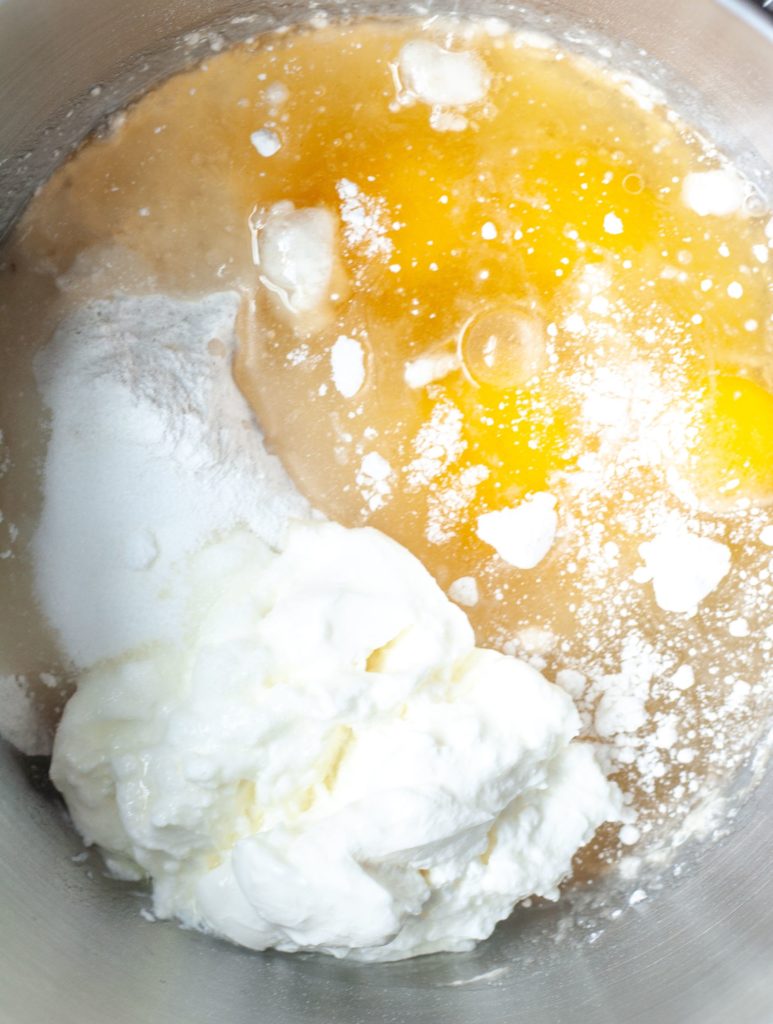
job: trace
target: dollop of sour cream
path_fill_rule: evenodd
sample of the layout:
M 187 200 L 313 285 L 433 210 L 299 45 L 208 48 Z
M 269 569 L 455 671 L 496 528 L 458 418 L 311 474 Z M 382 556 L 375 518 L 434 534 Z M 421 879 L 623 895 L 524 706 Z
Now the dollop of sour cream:
M 122 878 L 152 878 L 156 913 L 256 949 L 317 950 L 367 961 L 391 960 L 439 950 L 468 950 L 528 895 L 555 899 L 575 853 L 605 820 L 621 818 L 619 794 L 597 765 L 591 745 L 574 741 L 581 725 L 570 697 L 521 660 L 475 647 L 471 625 L 409 552 L 377 531 L 316 521 L 292 523 L 281 551 L 273 550 L 251 532 L 239 530 L 205 548 L 180 575 L 176 586 L 187 596 L 188 622 L 180 637 L 95 666 L 83 675 L 57 733 L 51 773 L 86 841 L 101 845 L 110 868 Z

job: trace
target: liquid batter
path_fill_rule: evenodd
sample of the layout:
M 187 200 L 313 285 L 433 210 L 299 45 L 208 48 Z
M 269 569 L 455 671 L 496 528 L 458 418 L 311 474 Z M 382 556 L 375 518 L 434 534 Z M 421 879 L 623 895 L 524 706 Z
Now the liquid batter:
M 62 167 L 32 203 L 11 242 L 0 278 L 0 305 L 18 353 L 34 351 L 69 304 L 122 292 L 194 296 L 234 288 L 242 294 L 235 376 L 273 448 L 310 504 L 345 526 L 374 525 L 410 549 L 470 616 L 478 644 L 525 656 L 571 692 L 583 712 L 585 727 L 640 816 L 621 836 L 626 844 L 683 815 L 713 780 L 727 776 L 747 755 L 769 708 L 765 671 L 771 646 L 770 500 L 773 495 L 770 216 L 760 198 L 713 149 L 645 88 L 539 38 L 487 26 L 362 23 L 281 34 L 235 48 L 159 86 Z M 277 286 L 263 268 L 271 224 L 295 211 L 327 211 L 332 261 L 320 296 Z M 596 843 L 602 860 L 618 851 L 617 829 Z M 34 493 L 32 457 L 13 470 Z M 32 391 L 25 369 L 15 369 L 20 395 Z

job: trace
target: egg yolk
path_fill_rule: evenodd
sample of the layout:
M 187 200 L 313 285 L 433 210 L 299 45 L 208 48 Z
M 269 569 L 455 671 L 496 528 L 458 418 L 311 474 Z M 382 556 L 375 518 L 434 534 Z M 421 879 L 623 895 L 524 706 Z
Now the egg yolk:
M 773 497 L 773 394 L 760 384 L 749 378 L 733 372 L 719 372 L 707 376 L 700 384 L 693 399 L 694 409 L 684 465 L 684 473 L 698 498 L 711 503 L 736 501 L 740 499 L 762 501 Z

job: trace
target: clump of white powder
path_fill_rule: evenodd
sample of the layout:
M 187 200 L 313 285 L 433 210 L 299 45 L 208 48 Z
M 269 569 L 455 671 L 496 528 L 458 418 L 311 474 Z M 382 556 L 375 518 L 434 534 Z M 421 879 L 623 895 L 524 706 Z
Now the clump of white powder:
M 463 107 L 482 101 L 486 96 L 490 82 L 489 72 L 481 58 L 472 51 L 450 51 L 430 41 L 417 39 L 406 43 L 400 51 L 397 62 L 397 73 L 403 97 L 417 100 L 431 106 L 448 107 Z
M 344 239 L 348 245 L 360 249 L 363 254 L 370 257 L 387 257 L 393 252 L 393 244 L 389 236 L 388 208 L 383 198 L 368 196 L 353 182 L 345 178 L 339 181 L 336 186 L 340 203 L 340 215 L 343 226 Z
M 642 360 L 632 360 L 624 365 L 609 364 L 600 366 L 591 373 L 584 371 L 577 375 L 576 387 L 582 398 L 582 419 L 599 440 L 598 461 L 605 464 L 648 465 L 663 465 L 672 462 L 690 428 L 690 410 L 676 407 L 667 383 Z M 596 460 L 586 458 L 583 462 L 584 467 Z
M 477 534 L 480 539 L 494 548 L 500 557 L 514 567 L 521 569 L 532 569 L 541 562 L 553 545 L 558 524 L 558 516 L 556 510 L 556 497 L 546 492 L 537 492 L 513 507 L 485 513 L 479 516 L 477 522 Z
M 241 299 L 230 291 L 191 302 L 156 296 L 93 302 L 67 318 L 36 362 L 38 385 L 51 414 L 52 431 L 45 462 L 43 511 L 33 545 L 37 589 L 44 612 L 58 631 L 66 655 L 79 667 L 176 634 L 182 610 L 161 598 L 176 563 L 220 531 L 243 523 L 271 545 L 277 544 L 289 514 L 306 514 L 307 507 L 276 458 L 266 452 L 259 429 L 231 374 L 235 319 Z
M 356 475 L 356 483 L 370 511 L 375 511 L 384 506 L 390 498 L 392 491 L 392 479 L 394 475 L 391 465 L 380 453 L 374 451 L 368 453 L 362 458 L 361 463 Z
M 443 399 L 436 402 L 429 419 L 421 426 L 413 443 L 414 457 L 405 470 L 409 484 L 413 487 L 423 487 L 440 475 L 449 465 L 457 460 L 467 446 L 462 434 L 463 414 L 457 405 L 448 399 Z
M 699 536 L 689 531 L 685 524 L 676 519 L 667 522 L 653 540 L 640 545 L 639 549 L 645 564 L 633 576 L 640 583 L 652 582 L 656 601 L 661 609 L 669 612 L 693 614 L 701 602 L 713 592 L 730 570 L 731 554 L 728 546 L 708 538 Z
M 708 171 L 688 173 L 682 183 L 682 198 L 686 205 L 700 216 L 729 216 L 735 213 L 742 207 L 747 191 L 747 186 L 735 171 L 729 168 L 723 168 Z
M 489 469 L 484 464 L 470 465 L 460 471 L 452 482 L 444 483 L 441 476 L 439 483 L 433 485 L 428 497 L 426 539 L 434 544 L 441 544 L 453 537 L 466 511 L 471 505 L 475 497 L 478 486 L 489 477 Z
M 250 140 L 257 153 L 264 158 L 268 158 L 276 154 L 281 148 L 282 144 L 280 136 L 273 129 L 263 128 L 251 134 Z
M 603 222 L 605 233 L 612 235 L 619 235 L 623 233 L 624 229 L 623 223 L 619 216 L 613 212 L 609 212 L 605 217 Z
M 272 206 L 261 225 L 256 228 L 255 256 L 264 285 L 279 296 L 285 306 L 294 314 L 306 313 L 316 309 L 328 298 L 336 260 L 336 220 L 328 210 L 321 207 L 296 209 L 291 201 L 281 201 Z
M 404 380 L 409 388 L 418 389 L 440 380 L 461 368 L 461 361 L 457 351 L 449 351 L 426 356 L 421 356 L 406 362 L 404 366 Z
M 331 362 L 333 382 L 338 392 L 345 398 L 352 398 L 360 391 L 365 380 L 365 355 L 362 344 L 356 339 L 341 334 L 332 346 L 331 353 Z
M 587 683 L 587 678 L 583 673 L 573 669 L 561 669 L 556 674 L 556 683 L 570 695 L 575 700 L 579 700 L 582 696 L 585 690 Z

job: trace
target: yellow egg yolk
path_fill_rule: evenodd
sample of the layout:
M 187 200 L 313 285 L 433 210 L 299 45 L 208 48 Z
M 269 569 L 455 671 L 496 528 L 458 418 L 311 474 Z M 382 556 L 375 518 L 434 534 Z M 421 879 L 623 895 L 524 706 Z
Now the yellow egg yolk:
M 773 394 L 760 384 L 749 378 L 732 372 L 719 372 L 707 376 L 701 383 L 694 398 L 692 426 L 684 461 L 684 471 L 698 498 L 711 503 L 734 502 L 739 500 L 764 501 L 773 499 Z

